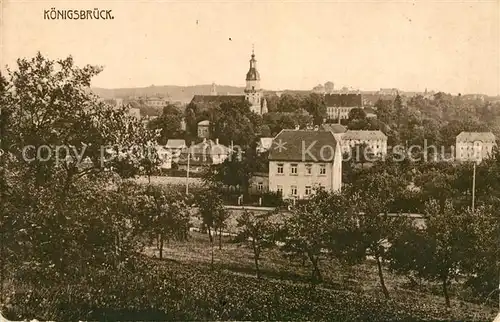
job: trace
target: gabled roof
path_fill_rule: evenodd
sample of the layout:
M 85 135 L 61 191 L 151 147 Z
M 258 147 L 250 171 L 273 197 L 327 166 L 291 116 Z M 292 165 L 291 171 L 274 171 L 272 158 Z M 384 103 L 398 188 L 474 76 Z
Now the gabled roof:
M 462 131 L 456 138 L 457 141 L 464 142 L 473 142 L 478 141 L 494 143 L 496 139 L 494 134 L 491 132 L 468 132 Z
M 326 94 L 325 97 L 325 103 L 327 107 L 361 107 L 362 105 L 362 98 L 361 94 Z
M 344 132 L 342 139 L 345 140 L 387 140 L 387 136 L 382 132 L 378 130 L 377 131 L 361 130 L 348 130 L 345 134 Z
M 344 126 L 340 124 L 335 123 L 331 124 L 326 123 L 321 125 L 320 129 L 324 131 L 330 131 L 334 133 L 345 133 L 347 130 L 348 129 Z
M 168 139 L 166 146 L 166 148 L 181 148 L 186 146 L 185 140 L 183 139 Z
M 210 122 L 207 120 L 203 120 L 199 122 L 198 121 L 198 125 L 203 125 L 208 126 Z
M 282 130 L 273 140 L 273 144 L 270 150 L 269 156 L 269 160 L 274 161 L 286 161 L 309 162 L 333 162 L 334 158 L 334 154 L 337 148 L 337 141 L 332 132 L 328 131 L 300 130 Z
M 193 100 L 192 98 L 191 103 L 201 105 L 205 104 L 218 106 L 217 105 L 224 103 L 231 102 L 240 103 L 245 102 L 245 95 L 194 95 Z

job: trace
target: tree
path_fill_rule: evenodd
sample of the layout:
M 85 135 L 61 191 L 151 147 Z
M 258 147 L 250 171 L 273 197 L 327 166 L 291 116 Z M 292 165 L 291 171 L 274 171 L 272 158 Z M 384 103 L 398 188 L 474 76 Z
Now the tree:
M 111 167 L 116 151 L 129 151 L 139 143 L 138 130 L 143 127 L 140 121 L 128 115 L 127 107 L 115 108 L 101 102 L 90 90 L 91 79 L 100 72 L 101 68 L 94 66 L 76 67 L 71 57 L 57 61 L 50 60 L 38 53 L 33 59 L 18 59 L 16 70 L 8 69 L 7 78 L 1 78 L 0 94 L 2 133 L 1 219 L 0 226 L 3 233 L 3 248 L 10 277 L 15 285 L 26 284 L 34 288 L 42 284 L 59 285 L 84 278 L 96 269 L 110 269 L 128 265 L 138 250 L 136 230 L 125 209 L 129 207 L 128 200 L 114 193 L 116 183 L 119 179 Z
M 277 112 L 296 113 L 302 108 L 303 104 L 303 98 L 298 95 L 288 93 L 284 93 L 279 99 L 278 103 L 277 104 Z
M 222 248 L 222 231 L 226 226 L 226 221 L 228 217 L 228 211 L 224 207 L 223 201 L 218 193 L 213 188 L 206 188 L 196 196 L 195 202 L 198 207 L 200 216 L 202 221 L 202 229 L 208 231 L 209 239 L 210 243 L 213 249 L 213 236 L 212 231 L 213 229 L 216 235 L 219 230 L 219 248 Z M 212 255 L 212 263 L 213 261 L 213 253 Z
M 470 254 L 470 246 L 475 244 L 473 230 L 475 218 L 470 210 L 458 208 L 449 201 L 447 201 L 443 210 L 437 201 L 432 200 L 427 203 L 425 208 L 426 224 L 424 229 L 413 227 L 407 228 L 406 234 L 401 237 L 398 243 L 394 245 L 394 252 L 400 255 L 393 256 L 392 268 L 397 271 L 406 273 L 413 272 L 418 276 L 427 280 L 440 282 L 447 307 L 450 307 L 449 287 L 453 279 L 458 278 L 461 274 L 460 270 L 463 266 L 464 261 Z M 406 258 L 402 254 L 413 254 Z
M 245 211 L 237 220 L 237 226 L 240 230 L 235 239 L 240 242 L 248 244 L 251 248 L 253 252 L 257 278 L 260 278 L 259 259 L 260 261 L 261 252 L 265 249 L 274 246 L 274 228 L 270 221 L 271 212 L 263 215 L 256 215 L 252 212 Z
M 172 105 L 168 105 L 163 108 L 162 114 L 157 118 L 149 122 L 149 127 L 154 130 L 159 130 L 161 134 L 160 133 L 159 143 L 163 145 L 166 144 L 168 139 L 183 138 L 184 134 L 181 128 L 182 117 L 182 113 L 178 110 L 176 106 Z
M 321 282 L 322 278 L 320 267 L 320 262 L 326 255 L 337 258 L 347 263 L 359 262 L 364 256 L 363 249 L 356 236 L 356 218 L 352 215 L 357 211 L 350 205 L 348 195 L 318 190 L 310 201 L 293 208 L 291 214 L 287 216 L 278 234 L 280 240 L 283 244 L 281 250 L 289 257 L 309 260 L 312 266 L 311 273 L 311 283 Z
M 406 187 L 405 182 L 395 174 L 371 172 L 372 174 L 364 178 L 360 182 L 361 185 L 354 189 L 360 189 L 357 194 L 358 198 L 359 210 L 363 214 L 359 216 L 359 237 L 367 255 L 372 257 L 376 260 L 380 284 L 384 295 L 388 300 L 390 296 L 386 286 L 383 271 L 384 262 L 387 258 L 387 241 L 394 232 L 397 231 L 397 219 L 388 216 L 388 210 L 396 198 Z
M 302 103 L 302 108 L 309 113 L 312 117 L 314 125 L 322 125 L 323 121 L 327 116 L 327 112 L 326 105 L 324 100 L 324 96 L 316 93 L 312 93 L 305 97 Z
M 164 242 L 171 239 L 178 240 L 183 240 L 187 239 L 187 235 L 189 228 L 189 208 L 183 196 L 177 191 L 167 191 L 158 186 L 150 185 L 146 187 L 141 199 L 139 206 L 145 229 L 149 234 L 156 238 L 159 252 L 159 258 L 163 259 L 163 250 Z

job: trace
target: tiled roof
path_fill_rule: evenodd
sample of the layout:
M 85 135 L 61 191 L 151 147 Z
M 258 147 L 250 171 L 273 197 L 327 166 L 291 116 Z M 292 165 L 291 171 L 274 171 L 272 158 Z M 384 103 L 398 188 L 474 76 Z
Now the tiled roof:
M 192 98 L 191 103 L 202 105 L 204 104 L 215 105 L 221 105 L 219 104 L 230 102 L 241 103 L 245 101 L 245 95 L 194 95 L 193 100 Z
M 340 124 L 335 123 L 331 124 L 325 123 L 327 124 L 322 124 L 320 129 L 324 131 L 330 131 L 334 133 L 345 133 L 347 130 L 348 129 L 344 126 Z
M 326 94 L 325 97 L 325 103 L 327 107 L 361 107 L 362 105 L 362 98 L 361 94 Z
M 387 136 L 382 132 L 378 130 L 377 131 L 357 130 L 350 130 L 343 134 L 343 140 L 387 140 Z
M 337 141 L 332 132 L 328 131 L 300 130 L 282 130 L 274 139 L 269 155 L 269 160 L 280 161 L 316 162 L 333 162 L 334 153 L 337 146 Z
M 184 139 L 168 139 L 166 146 L 168 148 L 177 148 L 184 147 L 186 144 Z
M 462 131 L 456 138 L 457 141 L 466 142 L 473 142 L 477 141 L 490 142 L 495 142 L 495 135 L 491 132 L 468 132 Z

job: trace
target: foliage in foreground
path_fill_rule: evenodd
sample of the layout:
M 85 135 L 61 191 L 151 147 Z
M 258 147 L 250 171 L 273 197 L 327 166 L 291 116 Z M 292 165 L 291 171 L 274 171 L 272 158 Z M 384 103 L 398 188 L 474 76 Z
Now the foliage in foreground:
M 205 267 L 188 266 L 172 262 L 164 263 L 140 259 L 112 273 L 108 271 L 94 274 L 92 279 L 83 279 L 78 283 L 67 285 L 62 281 L 59 285 L 54 284 L 47 288 L 16 287 L 18 292 L 11 294 L 9 305 L 3 309 L 4 314 L 8 319 L 35 318 L 46 320 L 130 320 L 134 319 L 151 320 L 294 320 L 339 321 L 452 320 L 491 320 L 493 316 L 483 313 L 477 316 L 469 310 L 447 312 L 440 304 L 417 303 L 413 301 L 399 302 L 348 292 L 342 292 L 310 287 L 302 284 L 292 284 L 282 281 L 265 280 L 218 271 L 212 271 Z

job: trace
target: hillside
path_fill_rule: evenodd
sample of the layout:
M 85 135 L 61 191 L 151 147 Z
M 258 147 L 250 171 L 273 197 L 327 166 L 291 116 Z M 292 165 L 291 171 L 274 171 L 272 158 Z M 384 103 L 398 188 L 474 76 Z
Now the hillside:
M 92 91 L 96 94 L 106 99 L 111 98 L 126 98 L 130 96 L 152 96 L 159 95 L 167 98 L 171 101 L 179 101 L 185 103 L 189 102 L 194 95 L 210 95 L 211 85 L 180 86 L 170 85 L 166 85 L 164 86 L 155 86 L 132 88 L 118 88 L 114 89 L 96 88 L 92 88 Z M 243 93 L 244 88 L 240 87 L 221 85 L 217 85 L 217 92 L 220 94 L 239 94 Z

